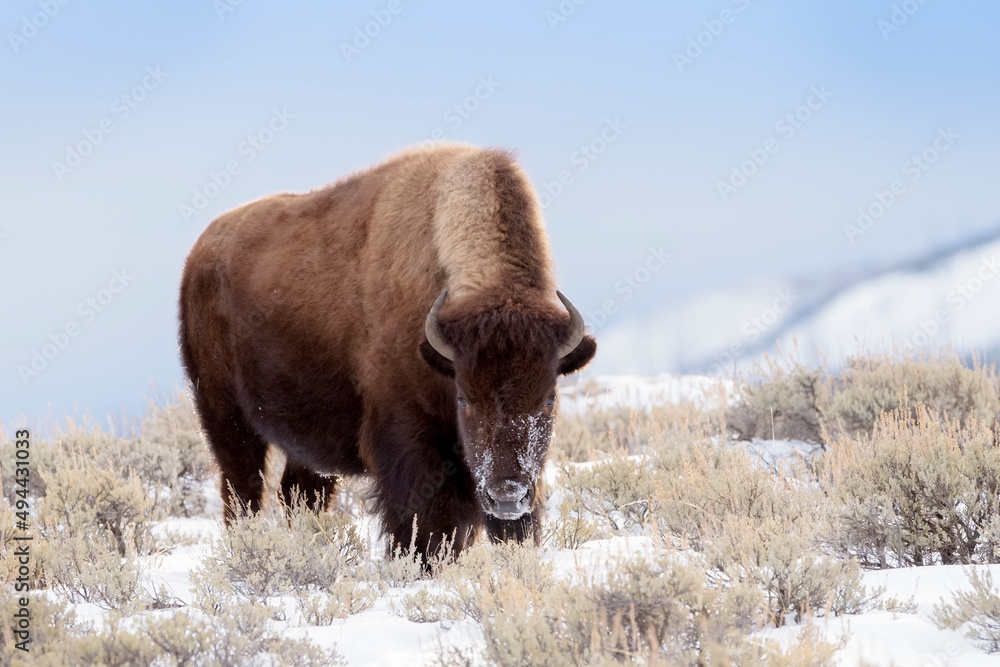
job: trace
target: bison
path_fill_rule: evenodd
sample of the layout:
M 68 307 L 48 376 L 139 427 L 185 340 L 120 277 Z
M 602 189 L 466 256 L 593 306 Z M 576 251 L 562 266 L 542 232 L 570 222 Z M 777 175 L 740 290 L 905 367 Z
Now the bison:
M 552 436 L 558 376 L 576 372 L 593 358 L 597 346 L 575 306 L 555 288 L 549 245 L 535 191 L 510 152 L 441 143 L 405 151 L 373 167 L 306 194 L 279 194 L 239 207 L 214 220 L 195 243 L 186 261 L 180 292 L 180 349 L 203 428 L 219 468 L 227 523 L 239 512 L 259 510 L 269 442 L 287 454 L 280 494 L 289 502 L 298 490 L 319 510 L 330 502 L 336 475 L 370 475 L 375 508 L 394 545 L 415 543 L 425 557 L 450 539 L 457 551 L 472 543 L 483 527 L 491 540 L 538 540 L 543 501 L 539 480 Z

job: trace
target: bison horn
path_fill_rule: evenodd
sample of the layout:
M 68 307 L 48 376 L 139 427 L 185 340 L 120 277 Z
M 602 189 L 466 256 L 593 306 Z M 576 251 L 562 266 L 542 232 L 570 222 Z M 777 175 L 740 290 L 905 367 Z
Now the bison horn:
M 572 303 L 561 291 L 557 290 L 556 294 L 570 315 L 570 330 L 565 342 L 560 348 L 557 355 L 560 359 L 566 356 L 575 350 L 582 340 L 585 334 L 585 325 L 583 317 Z
M 432 347 L 442 356 L 450 361 L 454 361 L 455 351 L 451 344 L 448 342 L 440 328 L 438 317 L 438 313 L 446 297 L 448 291 L 444 290 L 437 299 L 427 316 L 425 323 L 425 336 Z

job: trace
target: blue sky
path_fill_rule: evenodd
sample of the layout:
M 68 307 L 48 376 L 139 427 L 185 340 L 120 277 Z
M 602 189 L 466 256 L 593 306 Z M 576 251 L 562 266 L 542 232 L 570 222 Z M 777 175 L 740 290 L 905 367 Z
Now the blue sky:
M 275 191 L 307 191 L 435 134 L 475 144 L 514 147 L 542 192 L 566 171 L 569 183 L 545 208 L 562 287 L 583 310 L 598 308 L 621 278 L 645 264 L 653 247 L 671 257 L 614 316 L 623 320 L 706 292 L 904 258 L 996 225 L 1000 217 L 999 172 L 1000 6 L 980 2 L 929 0 L 805 3 L 788 0 L 633 2 L 298 2 L 96 3 L 16 0 L 0 9 L 1 138 L 0 142 L 0 418 L 85 411 L 135 414 L 152 387 L 168 392 L 183 383 L 176 348 L 176 292 L 186 251 L 215 214 Z M 955 139 L 862 236 L 849 243 L 844 228 L 904 174 L 903 164 L 950 128 Z M 724 202 L 718 186 L 767 145 L 766 158 Z M 18 372 L 46 345 L 59 345 L 68 326 L 76 332 L 35 377 Z M 80 143 L 96 143 L 74 168 L 58 167 Z M 179 210 L 208 189 L 205 209 L 190 217 Z M 240 171 L 213 190 L 212 178 L 234 160 Z M 366 44 L 355 36 L 379 16 L 384 24 Z M 276 111 L 284 118 L 280 132 L 265 133 Z M 799 112 L 793 134 L 776 123 Z M 272 139 L 258 151 L 246 141 L 256 135 Z

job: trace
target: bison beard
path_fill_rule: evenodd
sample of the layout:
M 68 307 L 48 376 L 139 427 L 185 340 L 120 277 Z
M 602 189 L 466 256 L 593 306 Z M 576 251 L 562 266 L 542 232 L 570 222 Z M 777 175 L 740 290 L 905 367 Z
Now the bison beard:
M 298 490 L 319 510 L 329 504 L 337 475 L 369 474 L 373 480 L 373 500 L 393 544 L 409 545 L 412 537 L 425 557 L 450 538 L 461 551 L 484 528 L 491 539 L 538 540 L 543 498 L 540 479 L 552 433 L 557 377 L 580 369 L 593 357 L 597 346 L 571 302 L 555 289 L 547 240 L 534 190 L 510 153 L 458 145 L 439 145 L 408 151 L 321 190 L 301 195 L 278 195 L 246 205 L 215 219 L 194 245 L 185 267 L 180 295 L 180 347 L 202 424 L 219 467 L 227 522 L 242 508 L 257 511 L 263 498 L 262 472 L 270 442 L 288 455 L 280 490 L 287 502 Z

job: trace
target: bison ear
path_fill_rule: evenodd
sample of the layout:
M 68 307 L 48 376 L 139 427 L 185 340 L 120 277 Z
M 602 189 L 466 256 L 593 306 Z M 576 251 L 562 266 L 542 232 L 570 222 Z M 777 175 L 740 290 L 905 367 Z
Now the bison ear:
M 455 374 L 453 362 L 442 355 L 425 339 L 419 344 L 419 350 L 424 360 L 436 371 L 448 377 L 454 377 Z
M 574 350 L 560 359 L 557 371 L 559 375 L 567 375 L 575 372 L 581 369 L 592 360 L 596 352 L 597 346 L 595 339 L 591 335 L 586 335 L 577 346 Z

